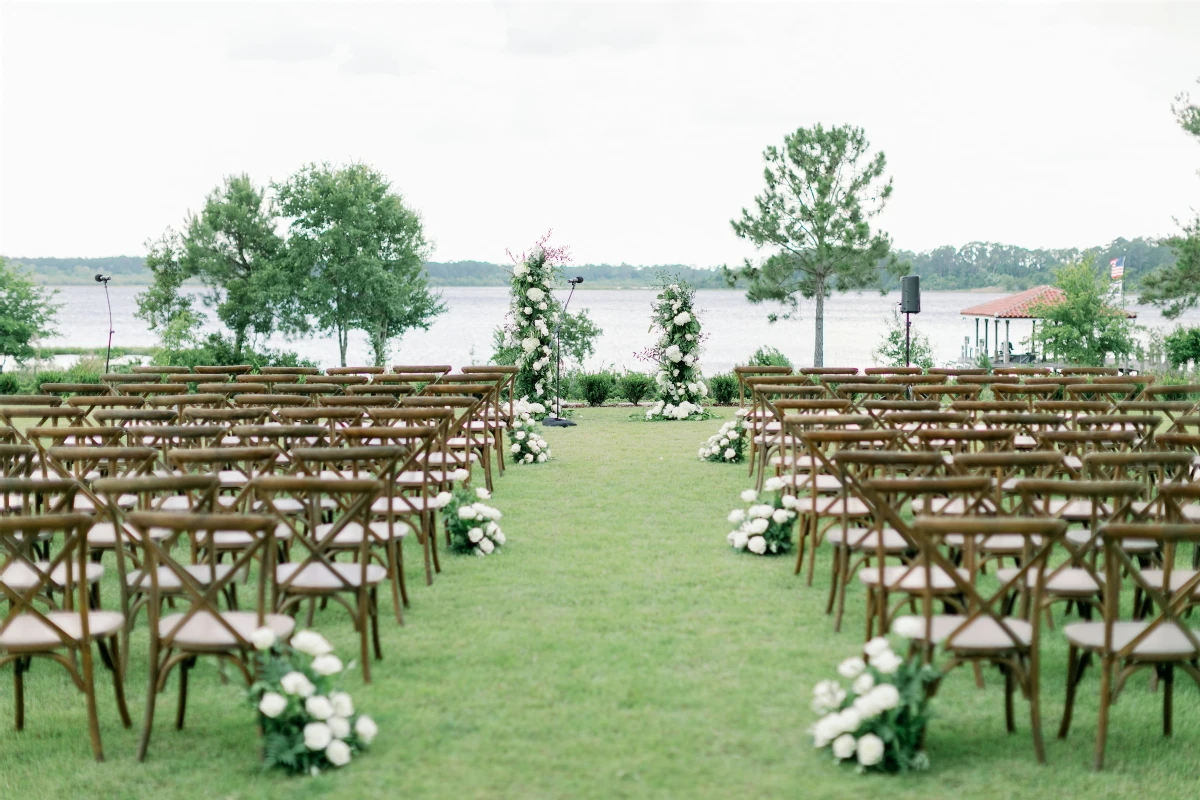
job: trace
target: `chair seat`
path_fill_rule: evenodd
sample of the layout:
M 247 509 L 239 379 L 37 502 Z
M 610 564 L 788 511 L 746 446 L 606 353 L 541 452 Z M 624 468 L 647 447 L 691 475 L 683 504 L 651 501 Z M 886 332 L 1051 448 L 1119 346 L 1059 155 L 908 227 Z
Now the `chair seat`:
M 808 470 L 812 468 L 813 458 L 809 455 L 793 455 L 787 452 L 770 457 L 769 464 L 774 467 L 786 465 L 790 466 L 798 470 Z
M 4 631 L 0 633 L 0 650 L 12 653 L 45 652 L 59 649 L 64 646 L 54 628 L 30 614 L 18 614 Z M 91 639 L 105 637 L 121 629 L 124 624 L 124 617 L 120 612 L 92 610 L 88 612 L 88 624 Z M 72 642 L 83 643 L 81 613 L 68 611 L 48 611 L 45 615 L 52 625 L 58 627 Z
M 215 531 L 212 536 L 217 550 L 235 550 L 247 548 L 256 541 L 256 536 L 250 532 L 242 531 Z M 279 523 L 275 530 L 275 541 L 289 541 L 292 537 L 292 530 L 287 524 Z M 195 536 L 197 544 L 201 546 L 207 546 L 209 539 L 209 531 L 198 531 Z
M 816 489 L 818 493 L 830 494 L 841 491 L 842 485 L 840 479 L 834 475 L 819 472 L 816 476 Z M 799 472 L 779 476 L 780 480 L 786 485 L 798 488 L 812 488 L 812 475 L 808 472 Z
M 28 590 L 42 583 L 37 573 L 27 563 L 15 562 L 8 565 L 0 575 L 0 582 L 15 590 Z M 63 587 L 67 577 L 67 564 L 60 563 L 51 570 L 49 561 L 35 561 L 34 565 L 43 575 L 49 569 L 49 579 L 57 589 Z M 89 562 L 86 566 L 86 582 L 93 585 L 104 576 L 104 568 L 101 564 Z M 78 581 L 78 567 L 72 570 L 74 580 Z
M 1141 642 L 1134 649 L 1134 656 L 1145 659 L 1161 658 L 1173 660 L 1189 660 L 1200 656 L 1199 652 L 1192 646 L 1179 626 L 1172 623 L 1163 623 L 1157 627 Z M 1097 652 L 1103 650 L 1105 638 L 1105 622 L 1083 622 L 1068 625 L 1063 628 L 1063 634 L 1072 645 Z M 1127 621 L 1113 623 L 1113 648 L 1124 648 L 1138 635 L 1147 628 L 1148 623 L 1139 621 Z M 1200 639 L 1200 630 L 1193 629 L 1193 634 Z
M 918 591 L 926 588 L 926 570 L 922 567 L 895 566 L 884 566 L 883 581 L 888 590 Z M 941 568 L 935 567 L 930 572 L 933 590 L 951 591 L 955 590 L 956 584 L 951 575 Z M 880 572 L 878 568 L 866 567 L 859 571 L 858 578 L 861 583 L 870 586 L 880 586 Z M 957 571 L 964 582 L 971 580 L 969 570 L 959 568 Z
M 1048 509 L 1050 514 L 1069 521 L 1078 522 L 1088 522 L 1092 519 L 1093 501 L 1089 500 L 1081 500 L 1051 499 L 1048 505 Z M 1098 519 L 1103 521 L 1111 509 L 1101 502 L 1096 509 Z
M 272 504 L 275 510 L 282 514 L 298 514 L 306 510 L 305 504 L 297 499 L 289 497 L 276 497 L 272 499 Z M 320 497 L 319 506 L 324 509 L 337 509 L 337 503 L 332 497 Z M 257 511 L 263 510 L 266 506 L 265 501 L 256 501 L 253 508 Z
M 450 464 L 457 466 L 461 466 L 465 460 L 473 463 L 478 462 L 479 458 L 477 453 L 473 451 L 469 452 L 452 452 L 447 454 L 440 451 L 436 451 L 429 454 L 427 459 L 427 463 L 435 465 Z
M 1017 434 L 1013 440 L 1013 446 L 1017 449 L 1035 449 L 1038 443 L 1037 438 L 1027 435 Z
M 237 470 L 220 470 L 217 474 L 222 488 L 240 488 L 244 486 L 249 482 L 249 478 L 243 473 Z
M 169 567 L 161 566 L 156 569 L 159 589 L 164 592 L 182 592 L 183 584 L 178 574 Z M 208 586 L 212 584 L 214 571 L 208 564 L 192 564 L 183 566 L 186 572 L 194 578 L 199 585 Z M 131 589 L 138 590 L 144 589 L 149 590 L 150 586 L 147 573 L 140 569 L 132 572 L 127 576 L 127 583 Z M 215 571 L 218 581 L 227 577 L 233 569 L 233 564 L 217 564 Z
M 385 541 L 389 539 L 401 539 L 412 532 L 410 526 L 400 521 L 394 521 L 390 531 L 386 521 L 375 521 L 368 524 L 374 541 Z M 356 546 L 362 542 L 363 534 L 363 525 L 357 521 L 350 521 L 334 536 L 333 543 L 337 546 Z M 317 525 L 315 532 L 315 538 L 319 541 L 323 541 L 334 526 L 332 522 Z
M 82 495 L 75 495 L 73 502 L 73 507 L 76 511 L 89 512 L 94 512 L 96 509 L 96 505 L 89 497 Z M 137 504 L 137 496 L 132 494 L 122 494 L 117 499 L 117 507 L 126 510 L 134 508 Z
M 423 485 L 427 482 L 432 484 L 448 483 L 453 481 L 452 473 L 439 470 L 434 470 L 430 471 L 427 481 L 425 472 L 413 470 L 402 472 L 396 477 L 396 484 L 401 486 L 410 487 L 418 487 Z
M 333 562 L 330 566 L 315 562 L 302 566 L 297 563 L 285 563 L 277 565 L 276 570 L 277 581 L 281 584 L 287 583 L 286 592 L 300 591 L 327 592 L 346 591 L 360 586 L 362 582 L 362 564 Z M 385 568 L 377 564 L 367 564 L 366 569 L 366 585 L 370 586 L 378 584 L 385 580 L 387 576 Z
M 1047 572 L 1048 580 L 1043 591 L 1050 594 L 1065 596 L 1092 597 L 1100 593 L 1101 587 L 1097 580 L 1084 568 L 1064 568 L 1053 574 Z M 1015 568 L 1001 568 L 996 571 L 997 579 L 1002 583 L 1006 583 L 1014 579 L 1022 570 Z M 1026 574 L 1026 582 L 1029 587 L 1035 586 L 1037 581 L 1037 572 L 1031 571 Z
M 88 546 L 92 549 L 113 549 L 116 545 L 116 536 L 114 524 L 106 522 L 101 522 L 93 525 L 87 535 Z M 158 528 L 151 528 L 150 535 L 153 541 L 160 541 L 171 535 L 169 530 Z M 141 539 L 141 533 L 135 529 L 127 528 L 124 537 L 139 543 Z
M 856 550 L 867 552 L 876 552 L 879 547 L 879 537 L 871 528 L 849 527 L 844 532 L 838 527 L 833 527 L 826 534 L 827 540 L 836 545 L 844 543 L 849 547 Z M 883 528 L 883 549 L 889 553 L 902 553 L 912 549 L 912 545 L 894 528 Z
M 426 498 L 419 496 L 393 496 L 390 500 L 391 509 L 394 514 L 413 514 L 428 510 L 435 510 L 441 507 L 434 502 L 434 497 Z M 373 501 L 370 510 L 374 514 L 386 514 L 389 507 L 389 498 L 381 497 Z
M 1183 588 L 1185 584 L 1196 576 L 1198 570 L 1188 569 L 1173 569 L 1171 573 L 1170 592 L 1177 592 Z M 1153 587 L 1162 590 L 1165 572 L 1157 569 L 1138 570 L 1142 578 Z M 1200 597 L 1200 585 L 1193 592 L 1193 596 Z
M 811 496 L 798 497 L 794 510 L 800 513 L 809 513 L 814 512 L 820 515 L 834 516 L 843 514 L 843 509 L 847 517 L 865 517 L 871 515 L 871 511 L 864 502 L 857 498 L 852 497 L 844 500 L 839 497 L 817 497 L 815 504 Z
M 900 617 L 892 623 L 894 628 L 900 625 L 901 620 L 915 632 L 910 638 L 919 641 L 927 641 L 933 644 L 943 643 L 947 649 L 962 652 L 1004 651 L 1027 648 L 1032 641 L 1032 625 L 1026 620 L 1004 616 L 1004 623 L 1012 632 L 1012 637 L 993 618 L 985 616 L 976 619 L 965 625 L 967 617 L 956 615 L 937 615 L 932 617 L 932 637 L 927 637 L 924 616 L 912 616 Z
M 218 620 L 218 616 L 210 611 L 199 611 L 185 622 L 183 613 L 170 614 L 159 620 L 160 637 L 174 636 L 170 646 L 178 649 L 208 651 L 223 651 L 238 648 L 237 638 Z M 245 640 L 249 641 L 254 631 L 260 627 L 256 613 L 248 611 L 222 611 L 219 616 Z M 295 622 L 290 616 L 278 614 L 265 614 L 264 619 L 265 626 L 271 628 L 280 639 L 287 640 L 294 630 Z
M 1142 553 L 1155 552 L 1159 546 L 1157 541 L 1152 539 L 1129 538 L 1122 540 L 1121 546 L 1124 551 L 1134 553 Z M 1092 531 L 1085 529 L 1080 529 L 1067 531 L 1066 538 L 1077 546 L 1085 546 L 1092 538 Z
M 921 497 L 914 497 L 911 503 L 913 514 L 918 515 L 928 513 L 936 515 L 961 516 L 970 508 L 972 514 L 995 514 L 995 503 L 985 498 L 977 504 L 972 500 L 969 505 L 967 500 L 963 498 Z M 930 511 L 926 511 L 927 507 Z

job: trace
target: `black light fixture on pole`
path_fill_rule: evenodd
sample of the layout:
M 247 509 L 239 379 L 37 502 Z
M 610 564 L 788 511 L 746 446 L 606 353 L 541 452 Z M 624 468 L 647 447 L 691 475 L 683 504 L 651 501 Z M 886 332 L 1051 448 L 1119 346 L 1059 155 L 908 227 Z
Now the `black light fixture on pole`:
M 112 337 L 114 332 L 112 319 L 111 304 L 108 291 L 108 282 L 111 280 L 111 276 L 103 276 L 101 273 L 94 276 L 96 282 L 104 284 L 108 313 L 109 325 L 108 342 L 106 354 L 105 374 L 109 373 L 109 364 L 111 352 L 111 347 Z
M 557 321 L 555 334 L 556 342 L 556 364 L 555 409 L 554 416 L 543 419 L 542 425 L 553 427 L 562 427 L 577 426 L 576 422 L 561 418 L 561 398 L 560 383 L 561 361 L 561 325 L 566 316 L 567 308 L 572 297 L 576 286 L 584 282 L 583 277 L 577 276 L 568 281 L 571 285 L 570 292 Z

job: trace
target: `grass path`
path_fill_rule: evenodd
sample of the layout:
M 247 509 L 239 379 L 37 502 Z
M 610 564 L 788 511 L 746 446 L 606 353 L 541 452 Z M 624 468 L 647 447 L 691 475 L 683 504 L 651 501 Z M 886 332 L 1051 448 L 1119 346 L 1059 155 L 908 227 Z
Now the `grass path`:
M 1194 797 L 1200 777 L 1200 725 L 1195 687 L 1179 684 L 1175 741 L 1163 742 L 1157 733 L 1158 703 L 1139 681 L 1114 712 L 1109 771 L 1098 777 L 1088 772 L 1095 722 L 1095 680 L 1084 683 L 1073 737 L 1064 744 L 1052 739 L 1061 710 L 1065 649 L 1056 632 L 1049 640 L 1043 683 L 1051 768 L 1036 767 L 1021 703 L 1016 736 L 1004 734 L 1001 691 L 993 671 L 987 691 L 975 691 L 967 671 L 954 674 L 943 689 L 929 743 L 933 772 L 899 779 L 863 779 L 814 755 L 808 736 L 810 687 L 861 644 L 862 593 L 850 594 L 845 631 L 836 636 L 823 612 L 829 558 L 817 562 L 818 584 L 810 590 L 791 574 L 791 559 L 758 559 L 732 553 L 724 542 L 725 516 L 747 484 L 744 468 L 698 462 L 695 449 L 720 422 L 647 424 L 630 420 L 627 408 L 578 411 L 579 428 L 546 430 L 556 458 L 547 466 L 512 468 L 498 483 L 495 497 L 509 541 L 502 554 L 487 559 L 448 557 L 433 588 L 422 586 L 417 548 L 407 548 L 412 604 L 404 629 L 384 621 L 385 660 L 374 667 L 375 684 L 364 688 L 357 672 L 345 680 L 359 707 L 378 718 L 382 732 L 371 752 L 345 770 L 313 780 L 289 780 L 259 771 L 252 713 L 240 704 L 239 686 L 220 684 L 215 669 L 196 670 L 186 730 L 171 729 L 174 681 L 164 695 L 148 763 L 133 763 L 136 732 L 119 729 L 108 685 L 98 687 L 107 764 L 89 763 L 82 700 L 69 692 L 62 671 L 40 668 L 30 677 L 28 728 L 20 737 L 11 731 L 10 672 L 0 670 L 0 797 L 331 797 L 713 797 L 837 797 L 883 791 L 894 797 Z M 127 685 L 137 720 L 145 691 L 144 638 L 134 638 L 134 661 Z M 347 654 L 355 652 L 348 620 L 330 609 L 315 624 Z

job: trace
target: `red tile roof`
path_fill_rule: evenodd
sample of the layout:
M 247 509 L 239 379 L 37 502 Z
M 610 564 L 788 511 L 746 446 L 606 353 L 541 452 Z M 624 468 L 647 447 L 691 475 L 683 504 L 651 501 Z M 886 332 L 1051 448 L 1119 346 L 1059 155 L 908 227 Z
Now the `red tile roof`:
M 1060 289 L 1046 284 L 1022 292 L 965 309 L 960 312 L 963 316 L 977 316 L 1014 319 L 1032 319 L 1029 309 L 1041 304 L 1056 304 L 1065 297 Z

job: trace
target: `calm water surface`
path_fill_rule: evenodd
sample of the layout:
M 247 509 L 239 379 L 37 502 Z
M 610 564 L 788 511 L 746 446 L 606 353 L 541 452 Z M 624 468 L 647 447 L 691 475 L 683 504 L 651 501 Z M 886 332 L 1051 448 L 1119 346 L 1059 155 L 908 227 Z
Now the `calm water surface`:
M 742 292 L 729 290 L 700 290 L 697 305 L 707 337 L 701 361 L 706 374 L 728 370 L 763 345 L 775 346 L 800 366 L 812 365 L 814 335 L 811 303 L 802 304 L 800 319 L 769 323 L 766 316 L 776 305 L 750 305 Z M 412 331 L 392 347 L 390 363 L 448 363 L 456 366 L 486 362 L 492 350 L 492 331 L 504 321 L 508 295 L 505 287 L 446 287 L 441 290 L 448 309 L 428 331 Z M 652 345 L 655 337 L 649 330 L 653 289 L 589 290 L 576 292 L 570 310 L 586 308 L 603 331 L 588 369 L 607 365 L 646 369 L 634 353 Z M 871 354 L 886 331 L 889 313 L 899 301 L 898 292 L 837 295 L 826 302 L 825 365 L 871 365 Z M 940 365 L 959 359 L 966 336 L 974 339 L 975 319 L 960 316 L 960 310 L 1004 295 L 973 292 L 926 292 L 922 298 L 922 313 L 914 317 L 914 330 L 928 335 Z M 105 346 L 108 328 L 103 289 L 99 286 L 59 287 L 58 334 L 44 343 L 50 346 Z M 133 316 L 140 287 L 112 286 L 111 293 L 116 345 L 152 346 L 158 337 Z M 268 342 L 270 347 L 292 349 L 326 367 L 339 363 L 335 338 L 316 335 L 291 339 L 274 335 Z M 348 353 L 348 364 L 370 364 L 371 352 L 365 336 L 352 333 Z M 1174 326 L 1152 308 L 1138 307 L 1139 323 L 1150 326 Z M 1014 321 L 1010 329 L 1015 351 L 1024 350 L 1018 343 L 1029 336 L 1030 322 Z M 1200 326 L 1200 311 L 1191 311 L 1179 321 Z

